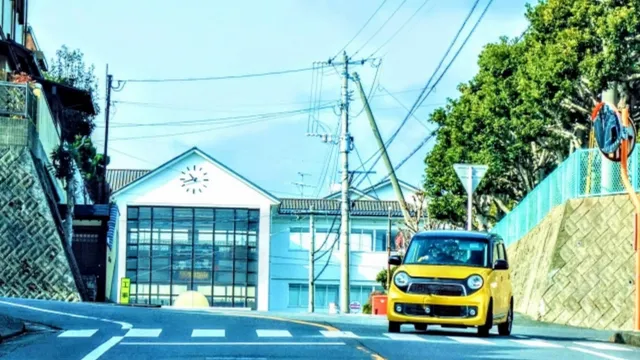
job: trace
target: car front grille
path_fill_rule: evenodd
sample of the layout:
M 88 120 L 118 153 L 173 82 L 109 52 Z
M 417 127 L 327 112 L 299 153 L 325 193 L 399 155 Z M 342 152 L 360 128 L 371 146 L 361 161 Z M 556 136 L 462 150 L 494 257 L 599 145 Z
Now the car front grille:
M 449 284 L 427 283 L 411 283 L 407 289 L 407 293 L 412 294 L 430 295 L 447 296 L 465 296 L 466 294 L 465 288 L 459 284 Z
M 406 315 L 413 316 L 438 317 L 443 317 L 462 318 L 469 317 L 469 310 L 472 309 L 476 310 L 477 315 L 477 307 L 461 306 L 437 305 L 429 305 L 430 311 L 429 315 L 426 312 L 426 306 L 417 304 L 401 304 L 403 309 L 402 313 Z

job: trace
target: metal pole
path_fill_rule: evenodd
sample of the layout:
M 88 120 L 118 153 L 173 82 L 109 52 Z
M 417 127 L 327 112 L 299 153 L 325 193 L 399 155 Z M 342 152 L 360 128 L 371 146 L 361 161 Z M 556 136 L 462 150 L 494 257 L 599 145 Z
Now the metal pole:
M 310 238 L 309 261 L 309 276 L 308 285 L 309 289 L 308 310 L 310 313 L 314 313 L 315 283 L 315 269 L 314 265 L 315 259 L 315 236 L 314 209 L 312 205 L 310 208 L 310 218 L 309 222 L 310 232 Z
M 470 231 L 472 230 L 472 207 L 473 187 L 472 189 L 473 181 L 473 169 L 470 165 L 468 168 L 468 189 L 469 189 L 467 205 L 467 230 Z
M 349 116 L 348 112 L 349 108 L 348 81 L 348 58 L 345 51 L 343 54 L 343 65 L 341 95 L 342 95 L 341 112 L 341 128 L 340 147 L 342 168 L 341 179 L 341 232 L 340 237 L 342 262 L 341 267 L 340 302 L 340 311 L 343 313 L 349 313 L 349 292 L 350 276 L 349 272 L 350 266 L 349 238 L 350 226 L 349 211 L 350 207 L 349 188 L 349 173 L 348 158 L 351 146 L 351 140 L 349 132 Z
M 388 217 L 387 232 L 387 241 L 386 245 L 387 249 L 387 259 L 389 259 L 391 255 L 391 233 L 392 229 L 391 218 L 391 213 L 392 209 L 393 208 L 389 207 Z M 389 291 L 391 278 L 391 267 L 388 261 L 387 262 L 387 280 L 386 287 L 387 291 Z
M 110 111 L 110 101 L 112 86 L 113 77 L 109 74 L 108 65 L 107 63 L 106 70 L 106 94 L 105 117 L 105 130 L 104 149 L 103 153 L 104 169 L 104 177 L 102 180 L 103 189 L 102 192 L 102 203 L 107 204 L 109 199 L 107 195 L 108 191 L 107 180 L 107 170 L 108 148 L 109 125 Z

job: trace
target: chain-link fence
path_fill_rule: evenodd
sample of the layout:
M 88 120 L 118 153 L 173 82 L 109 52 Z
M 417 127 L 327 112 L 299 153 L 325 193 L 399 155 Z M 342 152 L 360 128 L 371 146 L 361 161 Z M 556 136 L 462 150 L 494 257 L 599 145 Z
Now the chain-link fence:
M 37 99 L 27 84 L 17 84 L 0 81 L 0 116 L 22 118 L 28 118 L 35 121 L 37 109 Z
M 621 166 L 604 158 L 599 149 L 583 149 L 575 152 L 539 184 L 508 214 L 501 221 L 495 225 L 491 231 L 502 236 L 508 246 L 523 237 L 545 218 L 544 217 L 555 207 L 571 199 L 586 197 L 626 193 L 621 177 Z M 637 192 L 640 188 L 640 153 L 636 147 L 628 162 L 630 181 Z

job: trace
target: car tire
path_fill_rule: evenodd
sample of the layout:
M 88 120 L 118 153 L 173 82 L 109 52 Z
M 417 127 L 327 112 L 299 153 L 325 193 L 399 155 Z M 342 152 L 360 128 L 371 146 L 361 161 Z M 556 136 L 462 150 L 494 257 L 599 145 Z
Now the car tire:
M 427 331 L 428 324 L 414 324 L 414 327 L 416 331 Z
M 478 335 L 481 337 L 488 337 L 491 329 L 493 325 L 493 313 L 492 302 L 490 302 L 488 307 L 487 312 L 485 323 L 485 324 L 478 327 Z
M 388 328 L 388 332 L 391 333 L 400 333 L 401 323 L 397 322 L 389 321 Z
M 504 336 L 510 336 L 512 330 L 513 318 L 513 300 L 511 300 L 511 302 L 506 322 L 498 325 L 498 329 L 499 335 Z

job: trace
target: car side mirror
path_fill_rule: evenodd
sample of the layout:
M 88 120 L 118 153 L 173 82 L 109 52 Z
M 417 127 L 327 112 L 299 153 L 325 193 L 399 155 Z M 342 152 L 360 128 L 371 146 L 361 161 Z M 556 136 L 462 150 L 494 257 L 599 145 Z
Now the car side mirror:
M 401 265 L 402 261 L 401 257 L 397 255 L 393 255 L 389 257 L 388 263 L 391 265 Z
M 497 260 L 494 264 L 494 270 L 508 270 L 509 268 L 508 262 L 505 260 Z

